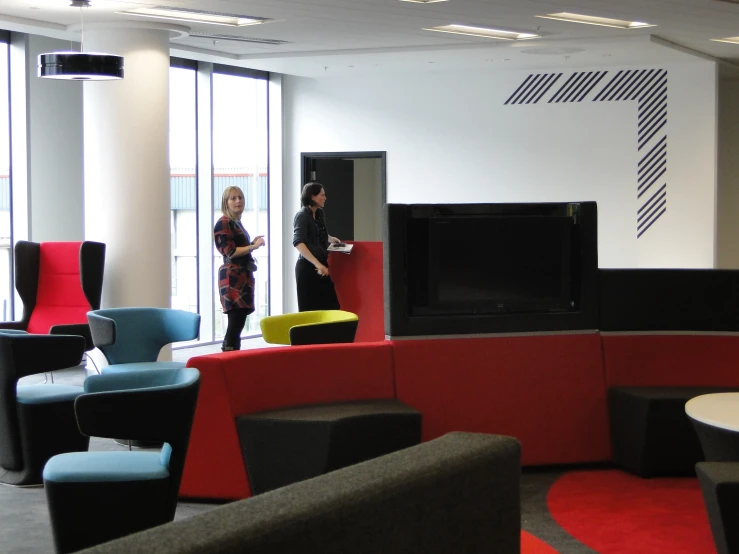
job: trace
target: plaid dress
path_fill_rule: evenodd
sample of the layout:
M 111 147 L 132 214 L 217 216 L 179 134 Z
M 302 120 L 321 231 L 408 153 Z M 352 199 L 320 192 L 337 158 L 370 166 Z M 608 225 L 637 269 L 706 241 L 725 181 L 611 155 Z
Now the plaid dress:
M 249 235 L 241 223 L 223 216 L 216 223 L 214 230 L 214 237 L 216 249 L 222 254 L 224 263 L 219 267 L 219 292 L 223 311 L 227 313 L 234 308 L 244 308 L 250 313 L 254 312 L 254 277 L 253 272 L 246 269 L 246 263 L 254 260 L 250 254 L 232 259 L 230 257 L 238 247 L 248 246 L 251 242 Z

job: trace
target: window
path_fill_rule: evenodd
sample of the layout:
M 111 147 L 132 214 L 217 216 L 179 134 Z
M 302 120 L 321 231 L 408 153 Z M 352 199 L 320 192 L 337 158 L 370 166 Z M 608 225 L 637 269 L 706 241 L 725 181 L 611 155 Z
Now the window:
M 221 196 L 227 186 L 239 186 L 245 193 L 245 210 L 241 220 L 252 238 L 268 233 L 268 74 L 246 69 L 172 58 L 170 70 L 170 167 L 172 266 L 172 307 L 200 313 L 202 317 L 200 341 L 207 342 L 223 339 L 228 318 L 222 312 L 218 289 L 218 270 L 222 263 L 222 257 L 213 246 L 213 226 L 220 217 Z M 248 317 L 243 336 L 260 334 L 260 318 L 269 313 L 269 263 L 268 248 L 261 248 L 254 253 L 259 268 L 255 275 L 255 313 Z
M 13 290 L 12 286 L 11 255 L 12 251 L 11 228 L 11 183 L 10 144 L 10 123 L 9 119 L 10 107 L 9 84 L 9 33 L 0 30 L 0 315 L 4 321 L 13 319 L 11 300 Z
M 212 82 L 213 106 L 212 116 L 214 221 L 221 217 L 220 209 L 222 194 L 227 186 L 238 186 L 243 190 L 245 198 L 245 209 L 242 218 L 242 223 L 252 238 L 268 233 L 268 165 L 267 76 L 258 72 L 222 66 L 215 66 Z M 269 313 L 269 266 L 268 247 L 255 251 L 254 255 L 259 268 L 255 275 L 255 311 L 247 320 L 244 335 L 254 335 L 260 332 L 259 320 Z M 223 337 L 227 321 L 222 312 L 216 289 L 215 324 L 217 340 Z M 221 255 L 214 251 L 213 267 L 216 283 L 218 269 L 222 262 Z
M 171 307 L 187 311 L 198 313 L 197 248 L 197 190 L 196 167 L 197 163 L 196 88 L 196 73 L 194 63 L 190 67 L 181 63 L 170 67 L 170 178 L 171 200 L 171 249 L 172 253 L 171 270 L 172 286 Z

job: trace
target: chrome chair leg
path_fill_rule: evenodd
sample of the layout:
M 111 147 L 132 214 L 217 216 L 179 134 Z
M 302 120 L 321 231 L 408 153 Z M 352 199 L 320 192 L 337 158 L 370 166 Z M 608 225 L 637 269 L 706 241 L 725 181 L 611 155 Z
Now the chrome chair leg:
M 85 355 L 87 359 L 91 362 L 95 369 L 98 374 L 101 374 L 101 372 L 99 368 L 97 366 L 93 358 L 86 352 Z

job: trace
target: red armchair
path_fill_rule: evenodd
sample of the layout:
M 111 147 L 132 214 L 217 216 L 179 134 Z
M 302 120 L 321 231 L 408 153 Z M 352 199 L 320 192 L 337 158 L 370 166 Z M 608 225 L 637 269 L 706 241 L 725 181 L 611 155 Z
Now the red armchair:
M 100 309 L 105 257 L 105 245 L 97 242 L 48 242 L 38 243 L 20 240 L 15 247 L 15 286 L 23 302 L 23 317 L 20 321 L 0 323 L 0 329 L 22 330 L 34 334 L 59 334 L 84 336 L 86 343 L 85 350 L 89 351 L 94 348 L 87 320 L 87 311 Z

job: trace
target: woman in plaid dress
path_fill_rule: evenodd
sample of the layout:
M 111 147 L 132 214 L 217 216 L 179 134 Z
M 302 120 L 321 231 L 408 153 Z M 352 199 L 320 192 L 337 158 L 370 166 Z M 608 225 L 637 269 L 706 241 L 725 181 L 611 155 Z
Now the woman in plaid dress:
M 228 318 L 228 323 L 222 347 L 223 351 L 239 350 L 241 343 L 240 337 L 248 315 L 254 312 L 254 272 L 257 268 L 252 252 L 265 244 L 264 236 L 257 236 L 253 241 L 241 223 L 241 219 L 245 205 L 243 192 L 239 187 L 231 186 L 224 190 L 221 209 L 223 216 L 215 223 L 214 234 L 215 246 L 223 257 L 223 264 L 219 269 L 219 290 L 222 307 Z

